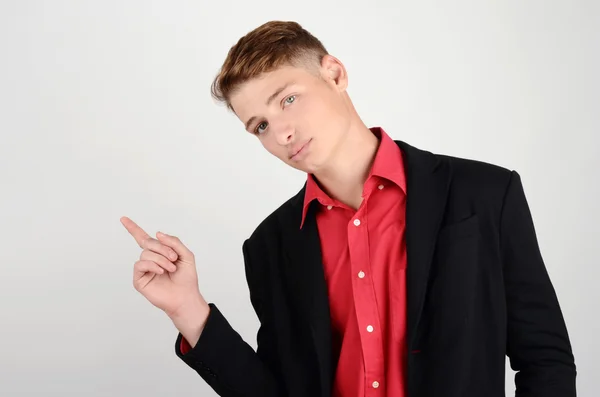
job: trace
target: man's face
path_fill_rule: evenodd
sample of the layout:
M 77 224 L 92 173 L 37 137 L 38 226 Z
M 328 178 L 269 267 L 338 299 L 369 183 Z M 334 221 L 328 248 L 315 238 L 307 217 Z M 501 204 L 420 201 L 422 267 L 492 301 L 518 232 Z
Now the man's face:
M 349 109 L 345 91 L 347 83 L 346 73 L 341 63 L 332 57 L 326 57 L 320 67 L 316 64 L 314 72 L 302 67 L 286 66 L 245 83 L 231 97 L 231 104 L 238 117 L 244 124 L 247 131 L 257 136 L 264 147 L 272 154 L 291 166 L 308 173 L 314 173 L 324 168 L 339 147 L 349 128 Z

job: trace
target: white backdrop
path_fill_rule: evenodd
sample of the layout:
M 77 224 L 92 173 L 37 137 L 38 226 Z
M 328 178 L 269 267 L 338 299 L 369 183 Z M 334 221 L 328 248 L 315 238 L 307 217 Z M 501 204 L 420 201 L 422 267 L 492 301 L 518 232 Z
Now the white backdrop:
M 296 20 L 322 40 L 330 52 L 346 64 L 350 78 L 350 94 L 368 126 L 380 125 L 393 137 L 430 151 L 488 161 L 520 172 L 534 218 L 542 252 L 560 300 L 574 347 L 580 396 L 598 395 L 598 335 L 598 227 L 600 95 L 600 7 L 597 1 L 425 1 L 287 2 L 260 0 L 250 2 L 152 1 L 3 1 L 0 6 L 0 298 L 0 396 L 215 396 L 210 387 L 173 354 L 176 331 L 170 320 L 132 288 L 132 268 L 140 250 L 118 220 L 125 214 L 152 234 L 159 230 L 179 236 L 197 255 L 200 289 L 209 301 L 216 302 L 239 333 L 254 346 L 258 323 L 249 303 L 240 245 L 262 219 L 303 186 L 304 176 L 270 156 L 233 115 L 213 103 L 208 89 L 230 46 L 249 30 L 271 19 Z M 507 372 L 507 395 L 513 395 L 513 372 Z

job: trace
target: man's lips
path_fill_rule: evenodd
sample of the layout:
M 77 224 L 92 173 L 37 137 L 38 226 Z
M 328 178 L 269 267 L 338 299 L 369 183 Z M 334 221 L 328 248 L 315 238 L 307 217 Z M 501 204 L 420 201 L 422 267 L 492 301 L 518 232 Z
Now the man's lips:
M 290 154 L 289 158 L 293 160 L 296 157 L 301 153 L 302 153 L 305 148 L 312 139 L 309 139 L 309 140 L 298 146 L 294 147 Z

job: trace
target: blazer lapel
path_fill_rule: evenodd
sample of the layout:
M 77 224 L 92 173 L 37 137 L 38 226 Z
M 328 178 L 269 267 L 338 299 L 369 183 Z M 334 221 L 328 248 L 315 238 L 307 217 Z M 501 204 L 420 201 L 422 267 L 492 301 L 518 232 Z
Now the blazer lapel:
M 423 309 L 428 282 L 428 278 L 438 233 L 444 214 L 450 179 L 448 166 L 440 161 L 434 154 L 417 149 L 402 141 L 396 141 L 403 153 L 407 183 L 406 234 L 407 258 L 407 339 L 409 350 L 420 348 L 415 345 L 418 327 Z
M 320 241 L 315 215 L 316 205 L 315 200 L 310 206 L 301 230 L 300 227 L 304 189 L 302 189 L 292 205 L 293 211 L 289 214 L 290 218 L 282 220 L 285 230 L 283 234 L 284 253 L 287 257 L 287 261 L 282 267 L 290 294 L 297 308 L 301 310 L 302 322 L 306 324 L 312 337 L 318 361 L 319 373 L 321 380 L 321 392 L 323 396 L 330 396 L 333 377 L 332 344 L 332 336 L 328 292 L 324 274 Z

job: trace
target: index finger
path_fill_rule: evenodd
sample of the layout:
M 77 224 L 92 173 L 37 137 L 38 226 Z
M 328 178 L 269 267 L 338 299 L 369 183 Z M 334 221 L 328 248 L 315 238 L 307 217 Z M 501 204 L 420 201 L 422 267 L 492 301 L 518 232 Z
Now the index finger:
M 150 237 L 144 230 L 133 221 L 127 217 L 124 216 L 119 219 L 123 225 L 127 230 L 134 238 L 140 247 L 144 248 L 142 243 Z

